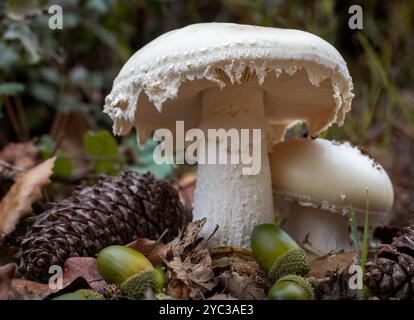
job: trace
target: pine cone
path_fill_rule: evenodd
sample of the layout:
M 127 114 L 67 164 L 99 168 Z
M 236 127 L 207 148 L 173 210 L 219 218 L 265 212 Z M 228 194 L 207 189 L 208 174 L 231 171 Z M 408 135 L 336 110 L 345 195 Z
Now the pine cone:
M 74 192 L 72 196 L 57 204 L 35 218 L 34 223 L 24 237 L 19 239 L 21 250 L 19 257 L 19 270 L 30 279 L 42 281 L 47 281 L 50 276 L 47 271 L 51 265 L 62 265 L 67 258 L 75 256 L 94 256 L 103 248 L 114 244 L 124 245 L 138 238 L 144 237 L 157 240 L 166 229 L 165 240 L 169 241 L 177 235 L 179 229 L 187 224 L 191 219 L 190 214 L 184 211 L 181 205 L 176 191 L 165 181 L 156 180 L 154 176 L 149 174 L 140 175 L 136 173 L 128 172 L 116 177 L 108 177 L 101 180 L 96 185 L 80 188 Z
M 397 298 L 403 300 L 410 299 L 414 299 L 414 225 L 405 228 L 393 239 L 392 243 L 381 246 L 381 247 L 373 260 L 367 262 L 366 267 L 366 273 L 364 277 L 364 282 L 372 294 L 376 295 L 378 298 L 383 299 Z

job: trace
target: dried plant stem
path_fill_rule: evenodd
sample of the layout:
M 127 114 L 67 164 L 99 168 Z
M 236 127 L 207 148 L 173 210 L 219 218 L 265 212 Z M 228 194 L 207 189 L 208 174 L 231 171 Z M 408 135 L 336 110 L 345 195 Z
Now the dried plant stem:
M 19 120 L 23 136 L 25 141 L 30 139 L 29 130 L 27 125 L 27 121 L 23 105 L 21 100 L 20 97 L 16 97 L 15 102 L 17 103 L 15 103 L 17 111 L 17 115 Z
M 20 126 L 18 119 L 11 103 L 10 98 L 6 96 L 4 99 L 6 110 L 6 111 L 11 122 L 13 128 L 19 140 L 22 141 L 24 140 L 24 135 Z
M 28 171 L 24 169 L 13 165 L 5 161 L 1 160 L 0 161 L 0 166 L 1 166 L 10 170 L 18 172 L 23 172 Z

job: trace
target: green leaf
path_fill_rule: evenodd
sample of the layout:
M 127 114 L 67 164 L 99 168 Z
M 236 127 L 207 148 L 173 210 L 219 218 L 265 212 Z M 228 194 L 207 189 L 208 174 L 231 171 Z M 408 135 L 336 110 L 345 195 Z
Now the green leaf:
M 25 87 L 24 84 L 16 82 L 5 82 L 7 83 L 0 84 L 0 95 L 10 96 L 14 96 L 24 91 Z
M 19 55 L 16 49 L 17 48 L 9 47 L 11 46 L 6 46 L 6 44 L 0 42 L 0 69 L 7 69 L 12 67 L 19 62 Z
M 140 166 L 149 166 L 153 164 L 154 164 L 153 153 L 153 152 L 155 148 L 158 144 L 158 142 L 153 140 L 149 140 L 144 144 L 140 146 L 138 146 L 138 157 L 137 161 Z
M 54 141 L 51 137 L 47 135 L 42 135 L 44 136 L 41 136 L 38 143 L 37 142 L 37 146 L 40 152 L 47 151 L 52 151 L 55 149 L 56 145 Z
M 103 14 L 107 13 L 109 9 L 109 5 L 106 1 L 102 0 L 90 0 L 89 2 L 88 0 L 87 6 L 91 9 Z
M 57 177 L 65 178 L 66 179 L 70 177 L 73 171 L 73 165 L 72 161 L 67 154 L 61 151 L 57 151 L 57 159 L 54 166 L 53 173 L 54 176 Z
M 89 131 L 84 134 L 83 138 L 84 144 L 84 148 L 87 154 L 91 156 L 92 162 L 92 167 L 95 172 L 109 174 L 113 175 L 122 168 L 122 164 L 118 156 L 118 147 L 117 143 L 112 134 L 105 130 L 99 131 Z
M 139 146 L 137 142 L 135 137 L 131 137 L 123 141 L 123 150 L 127 149 L 132 151 L 135 156 L 135 164 L 128 167 L 129 170 L 143 174 L 143 173 L 150 172 L 154 174 L 158 179 L 164 179 L 169 177 L 174 171 L 176 167 L 174 164 L 157 164 L 154 162 L 153 155 L 155 147 L 157 146 L 159 142 L 152 140 L 147 141 L 146 143 Z
M 29 93 L 38 100 L 42 102 L 44 102 L 50 105 L 54 105 L 55 101 L 56 103 L 57 95 L 56 88 L 52 85 L 45 83 L 37 82 L 31 84 L 28 89 L 29 89 Z
M 9 40 L 14 40 L 19 41 L 28 54 L 28 62 L 31 64 L 35 64 L 39 62 L 41 57 L 40 56 L 41 49 L 40 49 L 37 37 L 31 30 L 28 25 L 15 23 L 10 25 L 8 30 L 3 34 L 4 39 Z
M 55 154 L 55 149 L 56 145 L 54 141 L 49 136 L 45 135 L 41 137 L 41 138 L 38 144 L 38 148 L 42 159 L 47 159 L 55 155 L 57 156 L 53 170 L 53 177 L 58 177 L 67 179 L 71 176 L 73 169 L 73 165 L 72 161 L 66 153 L 62 151 L 57 151 Z
M 55 84 L 59 84 L 59 82 L 61 79 L 59 74 L 57 70 L 51 67 L 41 67 L 43 68 L 39 69 L 39 73 L 43 79 L 50 83 Z

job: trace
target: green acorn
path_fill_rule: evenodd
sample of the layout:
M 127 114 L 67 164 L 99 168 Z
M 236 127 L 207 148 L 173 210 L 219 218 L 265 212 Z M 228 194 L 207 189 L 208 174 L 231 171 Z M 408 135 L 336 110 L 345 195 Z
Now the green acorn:
M 271 288 L 268 293 L 268 298 L 271 300 L 314 300 L 314 295 L 313 288 L 309 281 L 302 277 L 297 275 L 288 275 L 279 279 Z
M 134 299 L 141 299 L 147 289 L 152 289 L 156 293 L 161 292 L 164 286 L 164 272 L 160 269 L 154 269 L 156 270 L 145 271 L 141 272 L 130 277 L 120 285 L 120 289 L 124 295 Z
M 126 281 L 130 277 L 141 272 L 154 270 L 154 268 L 150 261 L 143 255 L 139 252 L 131 248 L 117 245 L 107 247 L 100 251 L 97 257 L 97 269 L 104 280 L 109 283 L 113 283 L 119 285 Z
M 282 277 L 289 274 L 304 275 L 310 271 L 310 264 L 309 259 L 305 251 L 284 231 L 277 226 L 272 224 L 261 224 L 254 227 L 251 238 L 251 245 L 254 256 L 257 262 L 268 272 L 269 276 L 272 280 L 277 280 Z
M 54 298 L 51 300 L 104 300 L 104 296 L 97 292 L 93 290 L 87 289 L 81 289 L 74 292 L 61 295 Z

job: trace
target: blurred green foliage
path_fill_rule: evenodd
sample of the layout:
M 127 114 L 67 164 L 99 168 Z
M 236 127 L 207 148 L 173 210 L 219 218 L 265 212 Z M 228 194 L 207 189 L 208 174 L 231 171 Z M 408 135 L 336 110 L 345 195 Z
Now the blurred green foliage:
M 144 144 L 139 146 L 135 137 L 131 136 L 129 139 L 125 139 L 123 145 L 123 149 L 132 151 L 136 160 L 131 162 L 131 164 L 127 166 L 127 169 L 133 171 L 140 173 L 144 173 L 148 171 L 152 172 L 156 177 L 160 179 L 164 179 L 172 175 L 176 167 L 174 164 L 158 164 L 154 162 L 154 150 L 158 143 L 158 142 L 151 140 L 148 141 Z
M 70 177 L 72 173 L 73 169 L 73 165 L 72 161 L 68 155 L 64 152 L 60 150 L 56 151 L 56 143 L 47 135 L 43 135 L 40 139 L 37 145 L 41 156 L 42 160 L 45 160 L 52 157 L 52 156 L 56 155 L 57 158 L 54 165 L 53 172 L 53 177 L 66 178 L 66 179 Z
M 98 172 L 107 174 L 112 175 L 121 170 L 122 166 L 118 157 L 118 146 L 116 141 L 111 133 L 105 130 L 101 130 L 96 132 L 90 131 L 85 134 L 83 138 L 84 144 L 84 148 L 87 154 L 91 157 L 92 161 L 92 168 L 94 172 Z
M 341 52 L 348 64 L 354 83 L 356 97 L 343 127 L 333 126 L 322 136 L 337 139 L 348 139 L 354 143 L 369 146 L 374 144 L 387 151 L 392 141 L 391 136 L 395 124 L 403 125 L 409 134 L 414 134 L 414 1 L 352 1 L 330 0 L 308 1 L 288 0 L 158 0 L 147 1 L 117 0 L 71 0 L 51 1 L 37 0 L 26 1 L 10 0 L 0 3 L 0 107 L 2 112 L 1 121 L 0 147 L 10 141 L 24 140 L 47 133 L 57 115 L 78 110 L 93 116 L 99 127 L 109 129 L 111 125 L 109 118 L 102 113 L 103 100 L 111 88 L 112 82 L 125 61 L 137 50 L 157 36 L 167 31 L 193 23 L 208 21 L 221 21 L 300 29 L 314 33 L 329 41 Z M 85 148 L 91 156 L 117 157 L 119 150 L 114 147 L 115 140 L 111 140 L 106 132 L 98 132 L 85 136 Z M 48 25 L 49 15 L 46 10 L 51 3 L 57 3 L 63 7 L 63 30 L 49 30 Z M 359 4 L 363 7 L 364 30 L 351 30 L 348 26 L 348 8 L 354 4 Z M 113 174 L 117 170 L 108 159 L 95 159 L 92 166 L 95 170 Z M 153 167 L 142 159 L 143 164 L 125 164 L 129 167 Z M 120 148 L 130 143 L 131 137 L 126 137 Z M 104 149 L 96 148 L 107 143 Z M 172 168 L 163 168 L 167 173 Z

